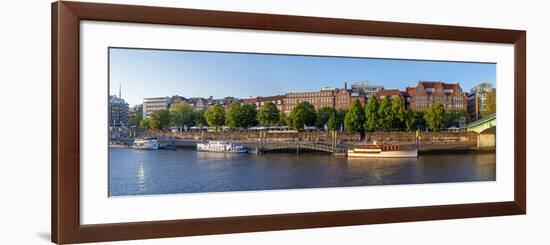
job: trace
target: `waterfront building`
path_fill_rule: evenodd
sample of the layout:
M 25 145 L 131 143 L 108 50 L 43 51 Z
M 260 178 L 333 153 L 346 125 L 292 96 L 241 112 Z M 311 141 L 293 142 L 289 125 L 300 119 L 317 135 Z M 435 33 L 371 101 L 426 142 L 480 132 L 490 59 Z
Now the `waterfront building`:
M 394 99 L 395 98 L 399 97 L 402 99 L 403 103 L 404 109 L 409 109 L 409 107 L 407 103 L 408 94 L 406 92 L 398 90 L 398 89 L 386 89 L 378 91 L 375 97 L 379 102 L 385 98 L 386 98 L 387 96 L 390 101 Z
M 171 107 L 173 105 L 178 104 L 182 102 L 187 102 L 185 97 L 180 96 L 176 95 L 173 95 L 173 96 L 169 98 L 168 103 L 168 107 Z
M 137 117 L 139 111 L 141 114 L 143 111 L 143 105 L 141 104 L 137 104 L 139 105 L 135 105 L 131 107 L 130 108 L 128 114 L 128 120 L 132 119 L 133 118 Z
M 337 93 L 337 89 L 333 88 L 324 88 L 319 91 L 313 92 L 290 92 L 285 94 L 285 98 L 283 100 L 283 104 L 284 112 L 288 114 L 300 103 L 305 101 L 308 102 L 314 106 L 316 110 L 318 110 L 323 107 L 328 107 L 335 108 L 335 94 Z
M 170 97 L 156 97 L 154 98 L 144 98 L 143 101 L 143 118 L 149 118 L 152 113 L 156 111 L 158 111 L 162 109 L 168 109 L 169 104 L 170 100 Z
M 352 105 L 353 101 L 358 100 L 359 100 L 362 105 L 365 105 L 367 100 L 366 98 L 366 94 L 363 88 L 356 87 L 349 89 L 347 87 L 347 83 L 345 83 L 343 89 L 338 89 L 335 95 L 335 103 L 334 108 L 337 110 L 347 110 Z
M 114 95 L 110 96 L 109 97 L 109 125 L 112 127 L 121 127 L 126 126 L 128 122 L 128 118 L 129 106 L 124 100 Z
M 211 99 L 211 104 L 215 104 L 228 105 L 232 103 L 237 103 L 241 101 L 240 99 L 233 97 L 223 97 L 225 98 L 215 99 Z
M 466 110 L 468 102 L 467 97 L 458 83 L 450 83 L 427 81 L 419 81 L 416 87 L 407 87 L 406 94 L 410 97 L 409 104 L 410 110 L 426 111 L 432 103 L 437 102 L 442 103 L 446 110 Z
M 206 110 L 209 106 L 208 99 L 200 97 L 193 97 L 187 99 L 187 101 L 192 107 L 194 112 L 195 111 Z
M 476 120 L 480 118 L 481 113 L 485 110 L 487 98 L 490 93 L 496 93 L 496 88 L 494 88 L 493 84 L 489 83 L 482 83 L 477 85 L 470 89 L 470 92 L 468 96 L 468 111 L 472 116 L 473 119 Z
M 354 83 L 351 85 L 351 89 L 354 90 L 362 90 L 367 100 L 371 97 L 374 96 L 376 96 L 379 91 L 384 90 L 384 86 L 380 85 L 370 85 L 369 82 L 366 81 Z
M 255 105 L 257 110 L 260 110 L 266 102 L 271 102 L 276 105 L 277 109 L 280 111 L 284 112 L 285 108 L 284 107 L 284 100 L 285 96 L 283 95 L 277 95 L 273 96 L 264 96 L 266 97 L 261 96 L 244 99 L 242 100 L 242 104 L 251 104 Z
M 385 89 L 377 92 L 377 93 L 375 96 L 379 101 L 385 98 L 385 97 L 389 97 L 390 101 L 391 100 L 397 97 L 401 97 L 403 99 L 405 98 L 404 93 L 397 89 L 391 89 L 385 90 Z

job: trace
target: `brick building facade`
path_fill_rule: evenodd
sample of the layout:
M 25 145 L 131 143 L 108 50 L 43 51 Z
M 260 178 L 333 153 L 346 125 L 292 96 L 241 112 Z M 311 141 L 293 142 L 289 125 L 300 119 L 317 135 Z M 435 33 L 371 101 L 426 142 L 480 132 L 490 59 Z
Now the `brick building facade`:
M 317 92 L 296 92 L 286 93 L 283 102 L 284 106 L 283 107 L 286 114 L 290 113 L 294 107 L 295 107 L 300 103 L 304 101 L 308 102 L 314 106 L 316 110 L 318 110 L 323 107 L 328 107 L 335 108 L 335 96 L 338 90 L 334 88 L 324 88 Z
M 266 102 L 270 102 L 274 103 L 279 111 L 284 111 L 284 101 L 285 95 L 276 95 L 274 96 L 270 96 L 262 97 L 262 96 L 251 98 L 244 99 L 242 100 L 242 104 L 251 104 L 255 105 L 257 110 L 260 110 Z
M 442 103 L 446 110 L 467 110 L 468 101 L 467 97 L 458 83 L 445 83 L 441 82 L 419 81 L 416 87 L 407 87 L 406 94 L 411 98 L 406 100 L 408 100 L 410 109 L 420 111 L 426 111 L 432 103 L 437 102 Z

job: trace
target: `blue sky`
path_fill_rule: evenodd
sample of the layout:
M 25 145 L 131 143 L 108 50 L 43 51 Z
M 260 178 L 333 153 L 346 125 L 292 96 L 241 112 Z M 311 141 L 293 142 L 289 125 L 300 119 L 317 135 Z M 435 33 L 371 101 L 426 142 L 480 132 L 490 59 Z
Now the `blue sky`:
M 408 86 L 415 86 L 419 80 L 451 82 L 458 82 L 465 91 L 482 82 L 488 82 L 496 85 L 496 64 L 456 62 L 356 58 L 258 54 L 209 52 L 110 48 L 110 94 L 118 94 L 118 86 L 122 83 L 122 96 L 130 105 L 141 104 L 144 97 L 159 97 L 177 95 L 188 97 L 204 97 L 213 96 L 217 98 L 228 96 L 242 98 L 283 94 L 290 91 L 317 91 L 323 87 L 344 88 L 344 82 L 350 83 L 366 81 L 374 85 L 383 85 L 387 89 L 398 89 L 403 90 Z

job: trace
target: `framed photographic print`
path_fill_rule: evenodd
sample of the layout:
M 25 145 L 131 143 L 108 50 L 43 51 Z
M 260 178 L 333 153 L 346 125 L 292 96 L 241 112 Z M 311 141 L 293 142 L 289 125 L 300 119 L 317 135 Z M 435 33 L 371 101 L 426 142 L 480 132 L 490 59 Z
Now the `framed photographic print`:
M 526 31 L 310 17 L 61 1 L 52 4 L 52 241 L 58 244 L 277 230 L 525 214 L 525 123 Z

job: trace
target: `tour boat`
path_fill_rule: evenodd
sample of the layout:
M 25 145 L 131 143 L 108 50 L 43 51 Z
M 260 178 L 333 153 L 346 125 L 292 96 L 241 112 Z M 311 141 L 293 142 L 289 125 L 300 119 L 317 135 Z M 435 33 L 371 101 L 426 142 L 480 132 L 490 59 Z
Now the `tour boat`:
M 233 143 L 222 141 L 210 141 L 206 143 L 197 143 L 197 150 L 200 151 L 216 152 L 229 153 L 247 153 L 247 151 L 243 146 L 237 145 Z
M 151 138 L 147 138 L 149 139 L 135 139 L 132 147 L 136 149 L 152 150 L 156 150 L 159 149 L 159 145 L 157 139 Z
M 371 144 L 357 145 L 348 150 L 348 157 L 359 158 L 414 158 L 418 157 L 418 152 L 417 148 L 411 149 L 401 149 L 400 145 L 394 144 L 378 144 L 376 141 Z

